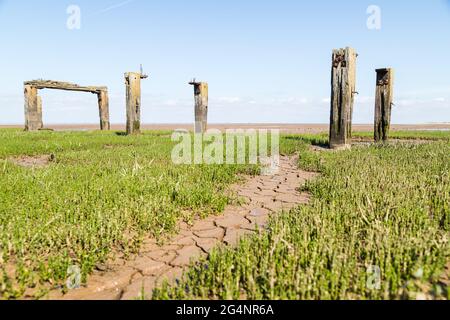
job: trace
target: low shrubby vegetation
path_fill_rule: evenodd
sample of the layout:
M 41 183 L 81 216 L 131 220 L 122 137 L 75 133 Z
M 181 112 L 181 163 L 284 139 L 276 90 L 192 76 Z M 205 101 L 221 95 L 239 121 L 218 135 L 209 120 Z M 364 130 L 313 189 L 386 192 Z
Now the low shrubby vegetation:
M 272 218 L 268 231 L 243 240 L 237 248 L 219 248 L 207 259 L 193 266 L 182 281 L 174 286 L 165 285 L 154 293 L 156 299 L 383 299 L 414 298 L 417 292 L 433 297 L 448 298 L 448 273 L 450 216 L 450 133 L 417 132 L 409 133 L 394 133 L 394 138 L 432 140 L 426 143 L 397 143 L 390 145 L 359 145 L 348 151 L 331 152 L 322 148 L 327 142 L 326 135 L 286 135 L 282 137 L 281 150 L 283 154 L 300 153 L 299 164 L 301 168 L 322 173 L 319 178 L 302 187 L 312 195 L 311 203 Z M 239 181 L 239 174 L 258 174 L 257 166 L 234 165 L 173 165 L 170 158 L 174 144 L 170 138 L 170 132 L 147 132 L 140 136 L 127 137 L 115 132 L 49 132 L 27 133 L 17 130 L 0 130 L 0 296 L 5 299 L 21 298 L 30 293 L 39 299 L 51 288 L 63 288 L 69 265 L 81 266 L 84 282 L 99 263 L 103 263 L 115 253 L 129 255 L 139 250 L 143 239 L 150 236 L 161 242 L 177 232 L 177 223 L 222 212 L 226 205 L 238 200 L 227 192 L 230 185 Z M 379 270 L 381 278 L 379 291 L 367 285 L 373 270 Z M 32 166 L 35 158 L 47 160 L 38 166 Z M 363 133 L 355 135 L 365 140 L 371 136 Z
M 114 133 L 88 132 L 50 132 L 26 133 L 16 130 L 1 130 L 0 135 L 0 253 L 0 295 L 4 298 L 19 298 L 32 287 L 36 297 L 46 292 L 39 289 L 57 287 L 64 284 L 69 266 L 76 265 L 81 266 L 84 281 L 97 264 L 106 260 L 112 252 L 131 253 L 139 249 L 142 239 L 150 236 L 162 241 L 176 232 L 177 222 L 183 220 L 189 222 L 197 216 L 201 217 L 222 212 L 225 206 L 236 199 L 226 192 L 229 185 L 237 181 L 239 174 L 256 174 L 258 169 L 253 166 L 177 166 L 172 164 L 170 156 L 174 145 L 168 132 L 148 133 L 135 137 L 127 137 Z M 49 162 L 43 166 L 18 166 L 15 159 L 39 155 L 48 155 Z
M 310 204 L 274 217 L 267 232 L 242 240 L 238 248 L 219 248 L 206 260 L 193 266 L 178 285 L 170 286 L 166 284 L 154 294 L 154 299 L 384 299 L 449 298 L 448 284 L 450 253 L 449 237 L 450 225 L 450 153 L 449 134 L 421 133 L 417 138 L 438 140 L 427 144 L 399 143 L 388 145 L 357 146 L 349 151 L 336 152 L 311 150 L 310 145 L 322 145 L 326 143 L 324 136 L 293 136 L 285 137 L 300 153 L 299 165 L 304 169 L 321 172 L 321 177 L 303 187 L 314 196 Z

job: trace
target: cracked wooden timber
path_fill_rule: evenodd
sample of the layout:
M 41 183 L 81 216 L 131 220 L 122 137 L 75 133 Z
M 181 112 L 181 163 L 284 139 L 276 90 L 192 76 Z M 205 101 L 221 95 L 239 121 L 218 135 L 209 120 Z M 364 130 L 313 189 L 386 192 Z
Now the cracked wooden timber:
M 377 77 L 376 89 L 375 108 L 375 131 L 374 138 L 376 142 L 384 141 L 383 142 L 388 141 L 391 124 L 391 118 L 393 102 L 394 80 L 394 70 L 390 68 L 383 69 L 376 69 Z
M 345 148 L 349 147 L 352 134 L 352 123 L 354 103 L 354 99 L 356 84 L 356 66 L 357 54 L 355 50 L 347 47 L 348 48 L 334 50 L 332 58 L 332 81 L 331 104 L 330 129 L 330 148 L 335 149 Z

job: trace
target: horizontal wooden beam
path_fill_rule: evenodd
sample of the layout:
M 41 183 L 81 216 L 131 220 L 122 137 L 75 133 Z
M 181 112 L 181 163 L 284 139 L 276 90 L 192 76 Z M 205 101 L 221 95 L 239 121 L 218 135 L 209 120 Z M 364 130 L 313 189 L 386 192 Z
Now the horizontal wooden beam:
M 70 91 L 86 92 L 90 92 L 95 94 L 99 94 L 108 90 L 106 86 L 80 86 L 76 84 L 66 82 L 62 82 L 49 80 L 35 80 L 31 81 L 24 82 L 24 85 L 33 87 L 37 89 L 52 89 Z

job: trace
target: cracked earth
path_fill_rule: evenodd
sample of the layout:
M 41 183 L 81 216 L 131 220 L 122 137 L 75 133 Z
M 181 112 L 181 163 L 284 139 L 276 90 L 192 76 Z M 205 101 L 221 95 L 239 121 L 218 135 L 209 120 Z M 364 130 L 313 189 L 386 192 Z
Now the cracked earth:
M 281 156 L 279 173 L 269 176 L 247 177 L 245 182 L 240 185 L 233 186 L 233 190 L 237 195 L 245 200 L 243 205 L 237 206 L 228 206 L 220 216 L 211 216 L 206 219 L 197 221 L 191 226 L 185 223 L 180 223 L 180 233 L 162 246 L 158 246 L 154 240 L 150 239 L 146 240 L 139 254 L 131 260 L 118 259 L 106 267 L 104 271 L 96 271 L 89 278 L 86 286 L 69 292 L 65 295 L 56 291 L 50 293 L 48 299 L 84 300 L 131 300 L 141 297 L 144 291 L 146 298 L 151 298 L 152 290 L 166 281 L 173 282 L 181 277 L 190 264 L 206 256 L 215 247 L 221 245 L 235 246 L 242 237 L 265 229 L 271 215 L 289 210 L 299 205 L 308 203 L 309 195 L 298 191 L 299 187 L 303 185 L 306 181 L 314 178 L 316 174 L 299 170 L 296 158 Z

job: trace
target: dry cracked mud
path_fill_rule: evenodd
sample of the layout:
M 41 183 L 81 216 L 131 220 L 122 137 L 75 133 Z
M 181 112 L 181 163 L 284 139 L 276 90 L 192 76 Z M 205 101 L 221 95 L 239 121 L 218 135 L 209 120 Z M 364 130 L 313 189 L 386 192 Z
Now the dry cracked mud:
M 51 162 L 55 161 L 55 157 L 52 153 L 52 155 L 29 156 L 23 156 L 14 158 L 10 158 L 9 161 L 18 166 L 26 168 L 43 168 L 49 165 L 50 165 Z
M 184 223 L 180 223 L 180 233 L 162 246 L 158 246 L 154 240 L 148 239 L 144 244 L 139 255 L 128 261 L 120 259 L 107 266 L 106 271 L 96 271 L 89 278 L 86 286 L 69 292 L 64 296 L 60 291 L 51 291 L 47 299 L 80 300 L 131 300 L 141 297 L 144 292 L 146 298 L 151 298 L 152 290 L 166 280 L 172 282 L 182 277 L 183 273 L 190 264 L 200 258 L 208 255 L 215 246 L 222 245 L 236 246 L 240 238 L 265 228 L 271 215 L 289 210 L 299 205 L 308 203 L 309 195 L 298 191 L 299 187 L 309 180 L 314 178 L 316 174 L 299 170 L 297 164 L 297 158 L 282 156 L 278 173 L 268 176 L 247 177 L 245 182 L 232 188 L 239 196 L 245 200 L 242 206 L 228 206 L 220 216 L 213 216 L 197 221 L 191 226 Z

